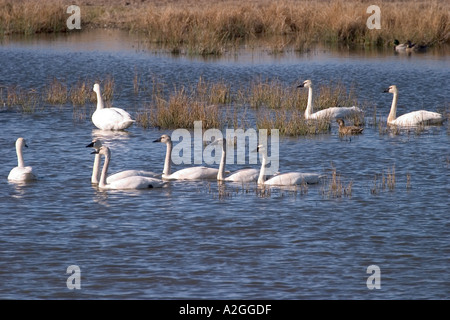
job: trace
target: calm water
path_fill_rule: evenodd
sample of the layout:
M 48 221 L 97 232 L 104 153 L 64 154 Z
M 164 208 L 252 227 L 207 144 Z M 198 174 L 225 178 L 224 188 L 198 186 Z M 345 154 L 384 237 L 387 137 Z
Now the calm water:
M 353 182 L 351 197 L 333 197 L 328 194 L 328 182 L 308 187 L 307 192 L 273 189 L 270 194 L 259 195 L 254 186 L 226 185 L 226 195 L 219 194 L 216 182 L 173 182 L 167 188 L 132 192 L 100 191 L 90 183 L 93 156 L 85 146 L 95 137 L 100 137 L 112 150 L 111 172 L 131 168 L 161 171 L 166 147 L 150 142 L 169 131 L 132 126 L 126 133 L 107 133 L 95 130 L 88 115 L 85 120 L 74 118 L 72 105 L 62 107 L 46 106 L 33 113 L 25 114 L 3 108 L 0 114 L 2 164 L 0 190 L 0 298 L 5 299 L 403 299 L 450 299 L 450 257 L 449 216 L 450 174 L 449 123 L 420 132 L 382 133 L 368 121 L 363 135 L 347 139 L 339 139 L 334 123 L 330 134 L 313 137 L 282 138 L 280 146 L 280 171 L 313 171 L 329 175 L 334 166 L 345 186 Z M 133 114 L 144 105 L 146 97 L 133 94 L 133 77 L 137 69 L 146 78 L 156 77 L 172 87 L 195 83 L 202 76 L 207 82 L 222 79 L 238 88 L 257 78 L 276 78 L 290 85 L 310 78 L 317 84 L 336 80 L 355 85 L 358 98 L 376 103 L 378 116 L 387 118 L 392 96 L 381 91 L 393 83 L 399 87 L 399 114 L 423 108 L 442 112 L 448 107 L 450 66 L 448 56 L 431 53 L 407 57 L 386 52 L 376 53 L 347 53 L 318 50 L 299 55 L 292 53 L 274 56 L 266 53 L 246 51 L 216 59 L 177 57 L 147 50 L 136 39 L 105 31 L 98 33 L 38 40 L 4 41 L 0 47 L 0 85 L 40 89 L 53 77 L 64 78 L 69 84 L 80 79 L 102 79 L 109 74 L 115 79 L 115 106 L 122 106 Z M 39 180 L 24 185 L 9 183 L 6 178 L 16 163 L 14 143 L 18 136 L 26 137 L 28 146 L 24 154 L 26 164 L 33 166 Z M 66 268 L 75 264 L 81 268 L 81 290 L 68 290 Z M 366 285 L 369 265 L 378 265 L 381 272 L 381 290 L 369 290 Z M 396 181 L 394 191 L 382 186 L 382 178 L 395 166 Z M 233 171 L 242 167 L 231 165 L 226 168 Z M 87 112 L 93 112 L 95 105 L 90 103 Z

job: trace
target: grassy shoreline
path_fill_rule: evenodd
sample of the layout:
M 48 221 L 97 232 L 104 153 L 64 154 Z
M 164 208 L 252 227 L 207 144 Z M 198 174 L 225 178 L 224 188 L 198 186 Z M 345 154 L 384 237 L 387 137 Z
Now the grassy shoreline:
M 359 0 L 341 1 L 327 1 L 285 0 L 281 1 L 255 0 L 240 2 L 233 0 L 214 2 L 205 0 L 193 1 L 189 0 L 173 1 L 168 0 L 138 1 L 78 1 L 81 11 L 81 31 L 93 28 L 117 28 L 145 35 L 149 42 L 161 45 L 175 53 L 182 51 L 202 55 L 219 54 L 246 41 L 260 41 L 274 50 L 279 51 L 288 46 L 300 51 L 318 43 L 387 47 L 392 45 L 394 39 L 407 40 L 432 46 L 450 44 L 450 4 L 446 2 L 413 0 L 399 1 L 377 1 L 381 11 L 381 30 L 367 29 L 366 22 L 371 14 L 366 13 L 367 8 L 371 3 Z M 68 32 L 66 21 L 70 15 L 66 13 L 67 6 L 75 3 L 67 0 L 26 0 L 12 1 L 0 0 L 0 37 L 5 35 Z

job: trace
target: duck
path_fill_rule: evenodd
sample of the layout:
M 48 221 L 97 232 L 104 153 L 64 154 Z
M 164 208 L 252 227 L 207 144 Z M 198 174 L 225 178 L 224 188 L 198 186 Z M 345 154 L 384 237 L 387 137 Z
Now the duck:
M 318 120 L 322 119 L 327 120 L 339 118 L 343 118 L 351 116 L 360 115 L 363 113 L 361 109 L 355 106 L 349 107 L 332 107 L 322 110 L 318 111 L 314 113 L 313 109 L 312 98 L 313 93 L 312 86 L 312 80 L 306 80 L 301 84 L 296 87 L 302 88 L 303 87 L 309 89 L 308 96 L 308 100 L 304 115 L 305 119 L 310 120 L 308 119 Z
M 266 174 L 265 173 L 266 169 L 267 159 L 266 149 L 264 145 L 258 145 L 257 150 L 262 156 L 261 167 L 257 182 L 258 185 L 281 186 L 293 186 L 303 184 L 316 184 L 320 182 L 322 175 L 315 173 L 290 172 L 278 174 L 266 180 L 265 179 Z
M 91 118 L 93 123 L 98 129 L 105 130 L 123 130 L 128 128 L 135 122 L 129 113 L 122 109 L 113 107 L 111 108 L 105 108 L 103 100 L 101 95 L 100 86 L 98 83 L 95 83 L 93 89 L 96 94 L 97 98 L 97 105 L 96 110 L 93 114 Z
M 162 180 L 216 180 L 218 175 L 219 169 L 215 168 L 211 168 L 203 166 L 198 166 L 186 168 L 177 171 L 171 174 L 171 156 L 173 145 L 170 135 L 164 134 L 159 138 L 154 140 L 153 142 L 156 143 L 158 142 L 166 144 L 166 154 L 162 176 Z
M 338 118 L 336 120 L 339 125 L 339 134 L 342 135 L 347 135 L 360 134 L 363 132 L 364 128 L 356 126 L 345 126 L 345 123 L 343 119 Z
M 106 182 L 109 183 L 131 176 L 140 176 L 156 178 L 161 177 L 161 174 L 149 171 L 139 170 L 124 170 L 110 175 L 106 177 Z M 100 154 L 96 153 L 95 156 L 92 174 L 91 179 L 91 183 L 95 184 L 99 184 L 100 174 Z M 101 148 L 103 144 L 100 139 L 95 139 L 89 144 L 85 147 L 93 148 L 97 150 Z
M 33 172 L 33 168 L 30 166 L 25 166 L 23 155 L 23 149 L 24 147 L 28 148 L 26 141 L 23 137 L 19 137 L 16 141 L 15 144 L 18 163 L 18 166 L 13 168 L 10 172 L 7 179 L 10 181 L 22 182 L 35 180 L 36 176 Z
M 108 169 L 111 157 L 111 152 L 109 147 L 103 146 L 95 150 L 91 153 L 103 155 L 105 158 L 98 187 L 100 189 L 126 190 L 135 189 L 139 189 L 160 188 L 167 184 L 167 182 L 159 179 L 149 177 L 137 176 L 130 176 L 108 183 L 107 184 L 107 179 Z
M 408 43 L 404 43 L 400 44 L 399 40 L 395 39 L 394 42 L 394 50 L 397 52 L 406 52 L 407 46 L 408 48 Z
M 427 51 L 428 46 L 426 45 L 419 45 L 415 43 L 414 44 L 409 40 L 408 39 L 407 44 L 406 52 L 410 53 L 414 52 L 415 53 L 423 53 Z
M 393 98 L 391 108 L 387 120 L 387 125 L 404 126 L 432 125 L 438 125 L 443 123 L 444 117 L 440 113 L 423 110 L 414 111 L 400 116 L 396 118 L 397 106 L 398 94 L 398 90 L 396 85 L 392 85 L 382 92 L 389 93 L 393 93 Z

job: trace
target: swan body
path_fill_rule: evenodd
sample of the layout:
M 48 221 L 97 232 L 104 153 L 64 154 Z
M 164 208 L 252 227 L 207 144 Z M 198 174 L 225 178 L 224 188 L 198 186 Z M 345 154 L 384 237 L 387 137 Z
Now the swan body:
M 260 170 L 252 168 L 245 168 L 247 169 L 242 169 L 234 172 L 230 175 L 228 176 L 224 179 L 225 181 L 236 182 L 245 183 L 256 182 L 258 178 Z
M 137 176 L 129 176 L 125 178 L 111 182 L 112 183 L 107 183 L 106 179 L 111 155 L 110 148 L 103 146 L 96 150 L 92 153 L 103 155 L 105 156 L 105 159 L 100 179 L 98 186 L 101 189 L 113 189 L 117 190 L 138 189 L 159 188 L 164 186 L 168 182 L 158 179 L 149 177 Z
M 315 184 L 320 182 L 321 175 L 316 173 L 309 173 L 291 172 L 278 174 L 267 180 L 264 180 L 265 174 L 265 169 L 267 158 L 265 147 L 262 145 L 258 145 L 258 151 L 262 154 L 263 158 L 262 162 L 259 176 L 257 182 L 260 185 L 283 186 L 290 186 L 302 184 Z
M 444 120 L 443 116 L 439 113 L 423 110 L 415 111 L 396 117 L 398 95 L 398 91 L 397 86 L 393 85 L 383 91 L 386 92 L 393 93 L 393 99 L 389 115 L 387 121 L 388 125 L 405 126 L 431 125 L 442 124 Z
M 226 138 L 216 139 L 211 145 L 222 143 L 222 152 L 221 161 L 219 166 L 219 170 L 217 176 L 217 180 L 222 181 L 236 182 L 243 183 L 247 183 L 256 182 L 259 175 L 259 169 L 247 168 L 239 170 L 226 177 L 225 178 L 226 171 L 225 173 L 226 157 Z
M 15 144 L 18 162 L 18 166 L 13 168 L 10 172 L 8 176 L 8 180 L 13 181 L 29 181 L 37 179 L 34 174 L 31 166 L 25 166 L 22 152 L 24 147 L 28 147 L 26 143 L 25 139 L 21 137 L 17 139 Z
M 344 135 L 346 135 L 359 134 L 363 132 L 364 128 L 363 128 L 356 126 L 345 126 L 344 120 L 339 118 L 339 119 L 335 120 L 338 122 L 339 126 L 339 134 Z
M 115 181 L 120 180 L 132 176 L 140 176 L 156 178 L 162 175 L 150 171 L 138 170 L 123 170 L 125 171 L 118 172 L 114 174 L 107 176 L 106 181 L 107 183 L 111 183 Z M 91 179 L 91 183 L 95 184 L 99 184 L 100 174 L 100 159 L 101 155 L 97 153 L 95 156 L 92 174 Z M 85 147 L 90 147 L 99 150 L 102 146 L 101 140 L 96 139 Z
M 182 169 L 175 172 L 171 174 L 171 156 L 173 145 L 170 136 L 166 135 L 162 135 L 161 137 L 152 142 L 160 142 L 166 144 L 166 155 L 165 159 L 163 172 L 162 179 L 167 180 L 212 180 L 216 179 L 219 169 L 204 167 L 206 166 L 199 166 Z
M 96 92 L 97 98 L 97 107 L 96 111 L 92 114 L 92 121 L 94 125 L 98 128 L 102 130 L 122 130 L 128 128 L 136 121 L 132 119 L 130 114 L 124 110 L 119 108 L 105 108 L 104 105 L 100 90 L 100 86 L 96 83 L 94 86 L 93 91 Z
M 339 118 L 343 118 L 355 115 L 356 114 L 362 114 L 362 110 L 356 106 L 350 107 L 332 107 L 322 110 L 318 111 L 314 113 L 313 111 L 312 98 L 313 93 L 311 80 L 306 80 L 301 84 L 297 87 L 304 87 L 309 89 L 307 106 L 304 115 L 305 119 L 319 120 L 322 119 L 329 120 Z

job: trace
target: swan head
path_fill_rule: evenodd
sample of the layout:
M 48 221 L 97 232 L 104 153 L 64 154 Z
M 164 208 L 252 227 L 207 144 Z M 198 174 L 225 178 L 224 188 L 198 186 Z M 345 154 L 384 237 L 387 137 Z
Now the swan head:
M 154 142 L 168 143 L 171 142 L 171 137 L 169 135 L 165 134 L 163 135 L 159 138 L 153 141 Z
M 99 93 L 100 91 L 100 87 L 98 83 L 95 83 L 93 89 L 94 92 Z
M 96 149 L 100 149 L 102 147 L 102 143 L 100 139 L 96 139 L 94 140 L 89 144 L 85 147 L 95 148 Z
M 226 144 L 226 139 L 224 138 L 218 138 L 220 139 L 215 139 L 214 141 L 210 143 L 211 146 L 220 145 Z
M 383 91 L 383 92 L 388 93 L 398 93 L 398 90 L 396 86 L 395 85 L 391 85 L 391 86 Z
M 109 148 L 105 146 L 102 146 L 98 149 L 94 150 L 94 151 L 90 153 L 93 154 L 98 154 L 106 156 L 110 156 L 111 152 L 110 154 L 110 150 Z
M 305 80 L 303 83 L 297 86 L 297 87 L 301 88 L 300 87 L 310 88 L 312 85 L 312 84 L 311 80 Z
M 20 148 L 27 147 L 28 149 L 28 144 L 27 146 L 26 141 L 24 138 L 20 137 L 16 140 L 16 147 Z

